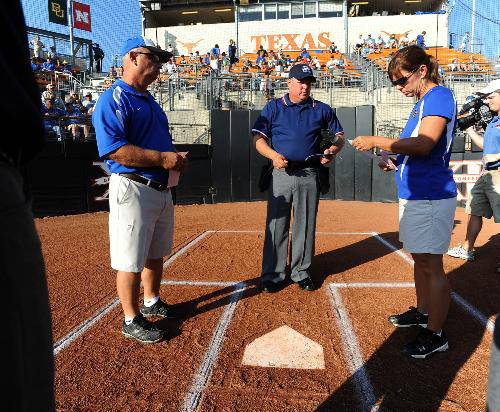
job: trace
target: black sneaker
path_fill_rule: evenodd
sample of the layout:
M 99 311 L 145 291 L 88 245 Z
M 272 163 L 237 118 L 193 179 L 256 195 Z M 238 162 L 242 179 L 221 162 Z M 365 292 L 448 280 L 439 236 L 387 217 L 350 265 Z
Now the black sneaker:
M 425 315 L 420 312 L 414 307 L 410 307 L 409 310 L 401 314 L 397 314 L 389 316 L 388 321 L 397 327 L 405 327 L 418 326 L 427 327 L 428 319 L 428 315 Z
M 175 318 L 179 316 L 174 309 L 173 306 L 166 303 L 159 299 L 156 303 L 149 307 L 142 305 L 140 309 L 141 314 L 145 317 L 156 317 L 171 318 Z
M 403 348 L 403 352 L 414 358 L 423 359 L 435 352 L 445 352 L 449 347 L 447 338 L 443 331 L 441 331 L 441 336 L 426 328 L 422 328 L 415 340 L 407 344 Z
M 141 315 L 137 315 L 129 325 L 126 325 L 125 321 L 123 321 L 122 326 L 122 333 L 125 337 L 134 339 L 142 343 L 155 343 L 161 341 L 164 337 L 164 332 L 156 328 L 152 323 L 148 321 Z

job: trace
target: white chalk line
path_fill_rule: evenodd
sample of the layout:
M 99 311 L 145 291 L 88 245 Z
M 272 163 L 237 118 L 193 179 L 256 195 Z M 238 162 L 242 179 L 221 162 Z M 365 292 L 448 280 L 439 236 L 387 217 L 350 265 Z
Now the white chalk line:
M 212 233 L 214 232 L 212 231 L 205 231 L 190 242 L 171 256 L 171 257 L 166 260 L 163 265 L 163 269 L 165 269 L 174 261 L 181 255 L 185 253 L 188 250 L 207 236 Z
M 120 302 L 119 298 L 115 298 L 114 300 L 98 310 L 93 316 L 81 323 L 54 344 L 53 349 L 54 357 L 58 354 L 80 336 L 86 332 L 91 327 L 98 322 L 118 305 Z M 189 243 L 174 254 L 164 263 L 163 267 L 164 269 L 176 259 L 190 248 L 203 239 L 211 232 L 205 231 L 194 239 Z
M 490 319 L 479 310 L 460 295 L 458 293 L 451 291 L 451 298 L 466 312 L 470 315 L 484 327 L 490 332 L 492 333 L 494 328 L 494 321 Z M 411 265 L 414 266 L 414 262 L 412 258 L 400 250 L 395 246 L 381 237 L 377 232 L 372 232 L 374 237 L 390 249 L 394 251 L 404 260 Z
M 365 367 L 357 337 L 354 331 L 348 314 L 341 295 L 334 283 L 329 283 L 330 296 L 336 321 L 341 335 L 344 352 L 350 372 L 354 381 L 356 393 L 358 398 L 362 404 L 360 410 L 364 411 L 369 410 L 374 411 L 378 410 L 374 390 Z
M 387 282 L 362 282 L 344 283 L 340 283 L 332 282 L 329 284 L 337 288 L 352 288 L 350 287 L 357 288 L 407 288 L 414 287 L 414 282 L 397 282 L 393 283 Z
M 161 283 L 163 285 L 179 285 L 184 286 L 182 285 L 189 286 L 213 286 L 217 287 L 234 286 L 240 283 L 239 281 L 229 281 L 225 282 L 219 281 L 200 281 L 168 280 L 162 280 Z
M 225 333 L 232 319 L 238 302 L 246 286 L 245 282 L 240 282 L 234 286 L 234 292 L 231 296 L 231 300 L 229 304 L 225 309 L 219 320 L 211 341 L 202 361 L 194 377 L 191 385 L 188 391 L 183 405 L 181 411 L 192 412 L 197 410 L 207 385 L 209 381 L 219 354 L 225 337 Z
M 262 230 L 210 230 L 206 232 L 212 233 L 227 234 L 262 234 L 266 231 Z M 350 236 L 348 235 L 372 236 L 374 232 L 337 232 L 319 231 L 315 231 L 316 235 L 341 235 Z
M 55 356 L 69 345 L 76 339 L 83 334 L 96 323 L 98 322 L 111 311 L 117 306 L 118 306 L 120 302 L 119 298 L 115 298 L 115 300 L 98 310 L 98 312 L 93 316 L 85 321 L 81 323 L 76 327 L 69 333 L 55 343 L 53 347 L 53 352 L 54 356 Z

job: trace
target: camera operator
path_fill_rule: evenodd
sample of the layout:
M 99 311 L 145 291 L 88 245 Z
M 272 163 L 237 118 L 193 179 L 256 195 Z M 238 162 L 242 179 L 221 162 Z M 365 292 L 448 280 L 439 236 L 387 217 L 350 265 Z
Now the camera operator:
M 476 131 L 473 125 L 467 128 L 466 132 L 477 146 L 483 149 L 484 174 L 478 179 L 471 191 L 471 195 L 467 202 L 466 211 L 469 215 L 466 236 L 464 243 L 448 250 L 447 254 L 453 257 L 468 260 L 474 260 L 474 244 L 482 226 L 482 217 L 490 219 L 493 215 L 495 223 L 500 223 L 500 115 L 500 78 L 491 82 L 483 89 L 478 92 L 483 96 L 491 111 L 497 113 L 487 125 L 483 136 Z M 500 274 L 500 264 L 495 270 Z

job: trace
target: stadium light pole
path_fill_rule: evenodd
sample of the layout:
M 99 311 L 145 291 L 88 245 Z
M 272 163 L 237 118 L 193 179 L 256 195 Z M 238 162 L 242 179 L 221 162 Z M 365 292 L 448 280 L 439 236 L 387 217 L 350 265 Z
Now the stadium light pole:
M 345 54 L 347 57 L 349 50 L 348 29 L 348 15 L 347 0 L 343 0 L 343 6 L 342 10 L 344 21 L 344 28 L 345 50 Z
M 472 11 L 471 30 L 470 50 L 471 53 L 474 53 L 475 30 L 475 25 L 476 5 L 476 0 L 472 0 Z
M 239 45 L 239 8 L 237 3 L 236 0 L 233 0 L 234 11 L 235 15 L 236 37 L 236 48 L 237 48 L 236 52 L 236 56 L 238 59 L 240 54 Z
M 76 65 L 75 64 L 74 48 L 73 27 L 73 13 L 72 0 L 68 0 L 67 2 L 68 16 L 69 32 L 70 40 L 71 60 L 72 66 Z

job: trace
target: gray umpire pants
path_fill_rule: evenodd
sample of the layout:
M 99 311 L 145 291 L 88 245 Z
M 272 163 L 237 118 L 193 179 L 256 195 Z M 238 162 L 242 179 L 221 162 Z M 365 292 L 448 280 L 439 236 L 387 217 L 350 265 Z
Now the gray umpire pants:
M 298 282 L 308 277 L 310 268 L 314 254 L 316 220 L 319 197 L 319 190 L 316 168 L 306 168 L 297 170 L 281 169 L 274 169 L 269 191 L 265 239 L 263 252 L 262 273 L 262 280 L 278 283 L 284 280 L 286 276 L 285 271 L 288 254 L 289 232 L 291 212 L 293 206 L 293 222 L 291 248 L 291 278 L 293 282 Z

